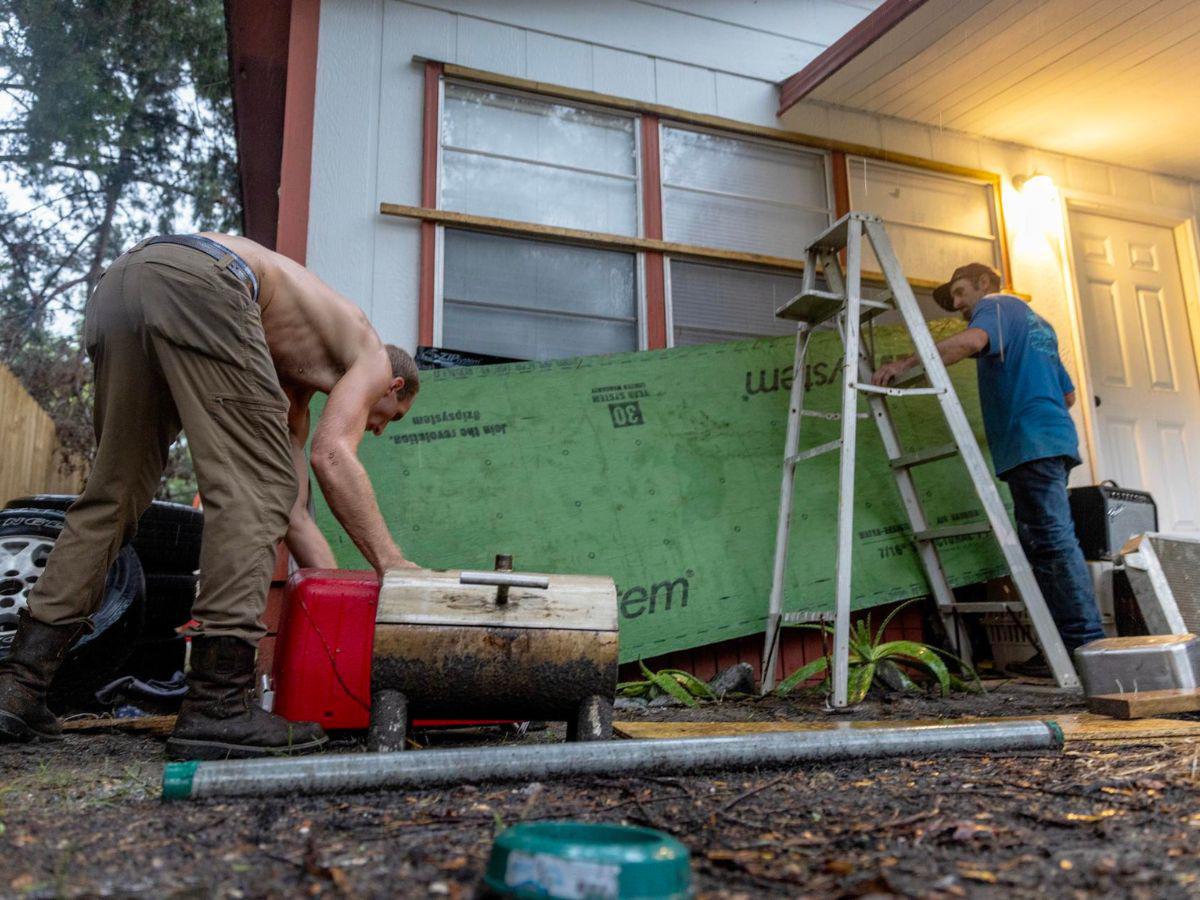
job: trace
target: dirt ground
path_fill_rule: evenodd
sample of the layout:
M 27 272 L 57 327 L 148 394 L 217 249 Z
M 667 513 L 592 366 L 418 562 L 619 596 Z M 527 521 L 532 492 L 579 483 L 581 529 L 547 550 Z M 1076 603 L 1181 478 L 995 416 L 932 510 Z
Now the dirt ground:
M 0 747 L 0 895 L 17 897 L 134 896 L 187 898 L 337 896 L 368 897 L 475 896 L 496 830 L 527 819 L 560 819 L 645 824 L 668 831 L 689 846 L 700 896 L 939 897 L 1127 896 L 1151 898 L 1200 896 L 1200 743 L 1072 744 L 1062 753 L 1014 753 L 828 763 L 787 770 L 727 773 L 703 777 L 613 777 L 341 796 L 163 804 L 158 798 L 162 766 L 162 739 L 104 733 L 70 736 L 58 746 Z M 1079 701 L 1059 694 L 1007 684 L 982 697 L 870 701 L 852 715 L 857 718 L 913 718 L 1077 712 Z M 745 701 L 693 709 L 622 710 L 619 718 L 744 720 L 824 717 L 817 700 Z M 561 733 L 553 727 L 523 740 L 553 740 Z M 480 739 L 440 737 L 435 743 Z

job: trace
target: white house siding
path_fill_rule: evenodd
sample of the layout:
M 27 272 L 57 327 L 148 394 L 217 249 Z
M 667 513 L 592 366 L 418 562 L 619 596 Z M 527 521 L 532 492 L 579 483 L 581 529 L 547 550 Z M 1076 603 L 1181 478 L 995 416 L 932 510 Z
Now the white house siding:
M 327 0 L 321 5 L 307 260 L 316 272 L 363 307 L 386 339 L 411 347 L 416 343 L 419 242 L 417 223 L 379 217 L 379 202 L 419 205 L 424 71 L 411 60 L 420 56 L 488 71 L 676 107 L 771 127 L 776 126 L 777 82 L 801 67 L 878 5 L 877 0 L 763 0 L 754 4 L 713 0 L 436 0 L 421 4 L 389 0 Z
M 331 284 L 360 303 L 386 339 L 411 347 L 417 339 L 419 228 L 415 222 L 379 217 L 378 203 L 420 204 L 423 72 L 413 55 L 490 71 L 850 142 L 1001 174 L 1012 275 L 1017 289 L 1032 295 L 1034 307 L 1056 327 L 1068 369 L 1079 382 L 1077 333 L 1061 245 L 1023 227 L 1022 198 L 1012 186 L 1012 176 L 1036 171 L 1050 175 L 1066 198 L 1108 206 L 1115 214 L 1178 222 L 1200 214 L 1200 184 L 809 102 L 798 104 L 779 122 L 777 82 L 797 70 L 879 4 L 876 0 L 761 0 L 755 4 L 721 0 L 434 0 L 420 4 L 394 0 L 326 0 L 321 7 L 308 246 L 308 263 Z M 1075 470 L 1078 483 L 1093 480 L 1087 465 Z M 1194 282 L 1193 261 L 1184 257 L 1184 277 Z

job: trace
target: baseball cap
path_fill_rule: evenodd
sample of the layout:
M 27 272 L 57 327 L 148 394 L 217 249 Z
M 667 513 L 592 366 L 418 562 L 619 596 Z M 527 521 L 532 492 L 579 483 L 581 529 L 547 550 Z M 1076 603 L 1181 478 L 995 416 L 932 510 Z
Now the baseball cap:
M 991 267 L 983 263 L 973 262 L 957 268 L 947 282 L 935 288 L 932 295 L 934 300 L 944 309 L 951 312 L 955 311 L 951 294 L 951 285 L 959 279 L 966 278 L 972 281 L 981 276 L 985 275 L 995 279 L 997 283 L 1002 283 L 999 273 Z

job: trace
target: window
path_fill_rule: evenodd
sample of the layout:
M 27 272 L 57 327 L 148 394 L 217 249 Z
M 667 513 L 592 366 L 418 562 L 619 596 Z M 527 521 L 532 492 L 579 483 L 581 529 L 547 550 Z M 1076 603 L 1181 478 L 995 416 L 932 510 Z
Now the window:
M 622 235 L 639 234 L 638 156 L 635 118 L 450 82 L 444 85 L 441 143 L 440 190 L 442 208 L 499 218 Z M 539 359 L 636 350 L 639 345 L 639 290 L 635 255 L 528 239 L 446 229 L 442 241 L 441 345 L 448 348 L 521 359 Z
M 450 348 L 518 359 L 541 359 L 636 350 L 638 345 L 635 257 L 630 254 L 447 229 L 444 236 L 443 345 Z
M 628 235 L 638 234 L 637 150 L 634 118 L 573 107 L 454 83 L 445 84 L 441 138 L 441 200 L 444 209 L 534 223 Z
M 665 126 L 662 137 L 662 160 L 665 240 L 789 258 L 801 258 L 806 242 L 830 224 L 832 213 L 825 154 L 781 145 Z M 752 268 L 707 264 L 671 259 L 669 273 L 671 336 L 675 345 L 750 338 L 794 333 L 795 324 L 776 319 L 773 311 L 799 292 L 800 277 Z
M 885 220 L 887 231 L 906 277 L 942 282 L 960 265 L 976 260 L 1000 269 L 1002 260 L 996 225 L 995 204 L 992 185 L 981 181 L 920 170 L 858 157 L 849 157 L 848 168 L 851 209 L 876 214 Z M 868 247 L 864 255 L 864 268 L 878 270 L 878 263 Z
M 800 292 L 801 277 L 760 270 L 712 265 L 673 259 L 670 263 L 670 293 L 671 297 L 673 345 L 677 346 L 796 333 L 796 323 L 774 317 L 774 311 Z
M 665 126 L 662 135 L 662 167 L 664 218 L 664 238 L 669 241 L 791 258 L 801 257 L 807 241 L 830 224 L 831 207 L 824 154 L 785 146 Z

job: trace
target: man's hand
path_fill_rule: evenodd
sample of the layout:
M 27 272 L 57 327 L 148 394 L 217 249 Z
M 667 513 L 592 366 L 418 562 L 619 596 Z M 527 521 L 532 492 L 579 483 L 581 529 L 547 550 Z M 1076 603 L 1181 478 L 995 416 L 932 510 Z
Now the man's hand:
M 910 358 L 893 361 L 880 366 L 872 375 L 872 383 L 877 386 L 888 386 L 913 365 L 913 360 Z
M 398 551 L 395 554 L 391 555 L 381 562 L 376 571 L 381 583 L 385 573 L 389 570 L 413 568 L 423 568 L 419 564 L 407 559 Z

